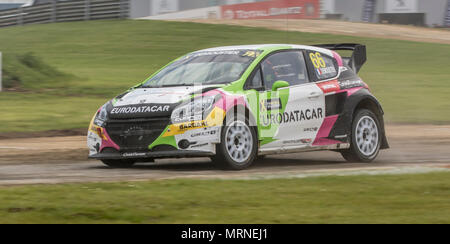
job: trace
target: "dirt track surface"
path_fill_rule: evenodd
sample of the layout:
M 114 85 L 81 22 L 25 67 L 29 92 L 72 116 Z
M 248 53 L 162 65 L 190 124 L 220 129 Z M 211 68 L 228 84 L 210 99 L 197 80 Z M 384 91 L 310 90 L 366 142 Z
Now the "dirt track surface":
M 450 30 L 438 29 L 411 26 L 382 24 L 362 23 L 349 22 L 330 20 L 246 20 L 182 20 L 180 21 L 190 22 L 216 24 L 223 24 L 244 26 L 251 27 L 259 27 L 280 30 L 298 31 L 302 32 L 335 34 L 344 35 L 364 37 L 373 37 L 391 39 L 408 40 L 413 41 L 450 44 Z
M 227 179 L 267 178 L 274 177 L 348 173 L 366 171 L 401 170 L 406 171 L 419 168 L 433 168 L 450 169 L 450 126 L 428 126 L 424 125 L 410 126 L 391 125 L 387 127 L 391 149 L 382 152 L 376 163 L 368 164 L 348 163 L 343 160 L 338 153 L 330 152 L 317 152 L 272 156 L 257 162 L 255 166 L 248 170 L 238 172 L 222 171 L 215 169 L 208 159 L 202 158 L 198 159 L 158 160 L 156 164 L 141 164 L 131 169 L 113 169 L 103 166 L 100 162 L 87 160 L 85 137 L 37 138 L 9 140 L 0 140 L 0 185 L 12 185 L 46 183 L 88 182 L 168 179 L 179 178 L 193 178 L 208 179 L 212 178 Z

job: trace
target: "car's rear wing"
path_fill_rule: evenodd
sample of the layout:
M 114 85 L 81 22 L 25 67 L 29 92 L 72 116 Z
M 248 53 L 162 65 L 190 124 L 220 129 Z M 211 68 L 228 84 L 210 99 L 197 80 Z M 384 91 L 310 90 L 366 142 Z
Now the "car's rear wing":
M 343 44 L 328 44 L 314 45 L 314 46 L 331 50 L 335 51 L 344 50 L 353 51 L 352 56 L 350 57 L 342 57 L 344 61 L 345 62 L 357 73 L 358 73 L 367 60 L 366 46 L 365 45 L 357 44 L 345 43 Z

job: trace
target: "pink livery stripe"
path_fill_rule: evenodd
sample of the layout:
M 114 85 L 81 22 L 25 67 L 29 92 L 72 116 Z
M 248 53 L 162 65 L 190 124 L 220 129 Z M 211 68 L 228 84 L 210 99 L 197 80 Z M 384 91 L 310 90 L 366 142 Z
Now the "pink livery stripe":
M 313 144 L 313 146 L 320 146 L 331 145 L 340 143 L 339 141 L 333 140 L 326 138 L 329 136 L 332 129 L 338 118 L 338 115 L 333 115 L 335 116 L 330 116 L 325 118 L 324 121 L 321 126 L 315 140 Z

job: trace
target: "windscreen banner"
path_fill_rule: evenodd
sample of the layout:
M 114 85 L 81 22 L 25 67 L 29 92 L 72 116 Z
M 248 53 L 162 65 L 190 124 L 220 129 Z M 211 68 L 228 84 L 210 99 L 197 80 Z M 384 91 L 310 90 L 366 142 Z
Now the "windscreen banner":
M 320 9 L 319 0 L 272 0 L 274 1 L 269 1 L 250 3 L 227 5 L 222 6 L 222 18 L 227 19 L 302 19 L 316 19 L 320 17 Z

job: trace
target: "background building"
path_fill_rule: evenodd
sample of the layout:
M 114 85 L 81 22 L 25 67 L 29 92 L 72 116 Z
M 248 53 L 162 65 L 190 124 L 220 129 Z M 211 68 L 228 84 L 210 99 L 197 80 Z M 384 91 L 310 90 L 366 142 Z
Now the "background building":
M 444 25 L 444 20 L 447 13 L 447 8 L 448 0 L 364 0 L 321 0 L 322 6 L 326 7 L 325 12 L 331 16 L 340 18 L 344 20 L 359 22 L 367 20 L 363 18 L 364 16 L 364 6 L 371 5 L 373 6 L 373 11 L 372 22 L 382 22 L 383 20 L 390 23 L 407 24 L 434 26 L 440 26 Z
M 0 0 L 0 10 L 5 10 L 10 9 L 17 8 L 25 4 L 32 2 L 32 0 Z

